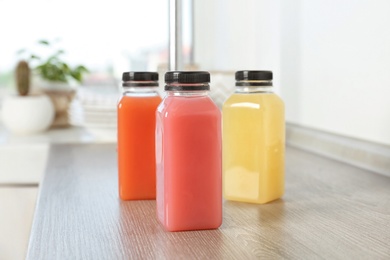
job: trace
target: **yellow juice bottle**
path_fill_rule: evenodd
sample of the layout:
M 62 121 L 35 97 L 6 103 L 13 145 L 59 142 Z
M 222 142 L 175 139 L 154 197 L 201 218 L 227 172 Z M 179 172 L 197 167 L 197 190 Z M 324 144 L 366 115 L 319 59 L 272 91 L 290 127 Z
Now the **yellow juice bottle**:
M 284 192 L 284 170 L 285 136 L 284 104 L 280 97 L 272 92 L 272 71 L 236 71 L 236 91 L 225 102 L 222 109 L 223 123 L 223 192 L 224 198 L 228 200 L 256 203 L 266 203 L 281 197 Z

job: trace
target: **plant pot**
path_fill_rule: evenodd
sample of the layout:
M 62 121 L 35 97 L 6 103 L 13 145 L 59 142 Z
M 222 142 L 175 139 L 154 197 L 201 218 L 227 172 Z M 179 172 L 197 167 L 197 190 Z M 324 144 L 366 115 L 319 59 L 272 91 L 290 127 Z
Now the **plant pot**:
M 71 126 L 70 120 L 69 109 L 72 102 L 75 96 L 76 92 L 75 87 L 67 83 L 59 82 L 53 82 L 45 80 L 40 78 L 36 78 L 34 85 L 38 86 L 39 90 L 49 96 L 53 104 L 55 113 L 53 122 L 52 123 L 52 127 L 57 127 L 62 128 Z
M 71 125 L 70 122 L 69 109 L 72 101 L 76 93 L 76 91 L 72 89 L 64 90 L 46 90 L 45 88 L 44 93 L 49 96 L 51 100 L 54 107 L 55 114 L 54 119 L 52 125 L 52 127 L 67 127 Z
M 2 117 L 4 126 L 13 133 L 20 134 L 34 134 L 48 129 L 53 122 L 54 114 L 54 108 L 50 98 L 46 95 L 24 96 L 18 96 L 13 96 L 4 97 L 2 109 Z

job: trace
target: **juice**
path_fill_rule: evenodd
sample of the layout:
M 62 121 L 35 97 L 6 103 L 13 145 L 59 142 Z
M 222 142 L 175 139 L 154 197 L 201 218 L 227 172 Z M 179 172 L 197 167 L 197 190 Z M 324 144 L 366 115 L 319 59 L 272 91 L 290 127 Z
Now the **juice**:
M 281 197 L 284 192 L 284 162 L 285 140 L 284 109 L 283 101 L 276 95 L 272 93 L 235 93 L 224 103 L 222 112 L 223 116 L 223 186 L 224 198 L 231 200 L 258 203 L 266 203 Z
M 162 99 L 155 93 L 138 93 L 126 92 L 118 104 L 118 167 L 119 195 L 122 200 L 155 199 L 156 195 L 155 146 L 155 111 Z
M 221 224 L 222 218 L 221 133 L 221 115 L 219 109 L 207 95 L 189 95 L 177 96 L 169 93 L 157 109 L 156 142 L 157 188 L 157 208 L 158 218 L 168 231 L 174 231 L 218 228 Z

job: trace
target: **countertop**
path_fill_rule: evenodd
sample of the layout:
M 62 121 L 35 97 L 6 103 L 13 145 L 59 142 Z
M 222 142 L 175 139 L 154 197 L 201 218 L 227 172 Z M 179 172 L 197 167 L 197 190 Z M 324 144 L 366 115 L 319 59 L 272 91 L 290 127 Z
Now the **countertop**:
M 155 201 L 119 201 L 117 193 L 116 144 L 51 144 L 47 167 L 40 189 L 29 245 L 27 259 L 148 259 L 152 258 L 175 259 L 233 259 L 278 258 L 301 259 L 390 259 L 390 178 L 287 146 L 286 159 L 286 192 L 283 198 L 268 204 L 262 205 L 223 201 L 223 225 L 218 229 L 212 230 L 168 233 L 156 220 Z
M 46 166 L 49 150 L 51 144 L 68 143 L 116 143 L 116 129 L 112 128 L 90 128 L 74 126 L 65 128 L 54 128 L 44 132 L 31 135 L 15 135 L 4 129 L 0 121 L 0 186 L 9 185 L 23 185 L 30 184 L 38 185 L 44 172 Z
M 51 145 L 61 143 L 116 143 L 116 129 L 107 127 L 103 128 L 74 127 L 50 129 L 44 132 L 32 135 L 15 135 L 6 130 L 0 121 L 0 259 L 10 259 L 14 260 L 19 259 L 25 259 L 30 231 L 34 212 L 36 199 L 39 185 L 46 168 Z

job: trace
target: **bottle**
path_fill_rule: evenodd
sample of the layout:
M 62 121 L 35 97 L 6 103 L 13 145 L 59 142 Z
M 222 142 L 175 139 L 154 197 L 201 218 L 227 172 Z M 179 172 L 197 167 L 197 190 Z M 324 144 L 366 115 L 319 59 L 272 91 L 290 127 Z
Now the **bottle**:
M 157 176 L 157 195 L 156 200 L 158 218 L 167 231 L 176 231 L 210 229 L 218 228 L 222 221 L 222 187 L 221 114 L 219 109 L 208 95 L 209 90 L 210 74 L 206 72 L 185 72 L 175 71 L 165 73 L 165 87 L 166 95 L 156 112 L 156 154 Z
M 223 123 L 223 193 L 225 199 L 230 200 L 263 204 L 279 198 L 284 194 L 284 170 L 285 136 L 284 103 L 277 95 L 272 92 L 272 83 L 273 75 L 271 71 L 237 71 L 235 75 L 236 81 L 235 93 L 226 100 L 222 107 Z
M 123 83 L 123 94 L 117 106 L 118 122 L 118 167 L 119 197 L 123 200 L 155 199 L 156 195 L 155 160 L 155 111 L 161 100 L 160 96 L 157 92 L 158 84 L 158 72 L 125 72 L 122 77 Z

